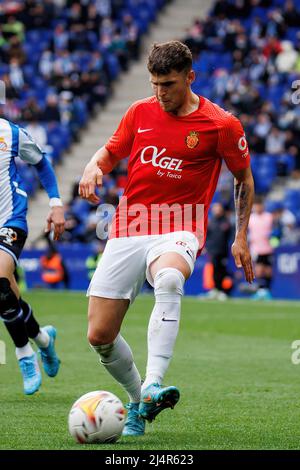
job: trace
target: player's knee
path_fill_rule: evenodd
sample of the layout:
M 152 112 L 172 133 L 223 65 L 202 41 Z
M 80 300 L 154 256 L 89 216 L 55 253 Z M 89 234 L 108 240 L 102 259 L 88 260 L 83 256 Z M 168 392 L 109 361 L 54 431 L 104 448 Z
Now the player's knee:
M 178 269 L 174 268 L 164 268 L 159 270 L 156 275 L 154 279 L 154 284 L 155 294 L 176 294 L 183 295 L 183 288 L 185 279 L 182 273 Z
M 108 345 L 112 343 L 116 337 L 118 332 L 116 333 L 107 329 L 102 329 L 91 327 L 88 328 L 87 338 L 91 346 L 95 346 Z
M 5 321 L 12 321 L 19 312 L 19 302 L 15 294 L 11 288 L 9 279 L 4 277 L 0 277 L 0 317 Z

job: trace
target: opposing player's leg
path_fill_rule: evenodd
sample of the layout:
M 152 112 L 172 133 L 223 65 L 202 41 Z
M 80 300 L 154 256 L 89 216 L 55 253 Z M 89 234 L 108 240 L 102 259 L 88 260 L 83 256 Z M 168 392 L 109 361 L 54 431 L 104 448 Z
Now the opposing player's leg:
M 0 315 L 16 347 L 16 355 L 19 362 L 20 369 L 23 377 L 24 389 L 24 394 L 33 394 L 38 390 L 41 384 L 41 375 L 38 364 L 37 357 L 30 344 L 25 324 L 24 322 L 22 309 L 19 300 L 19 293 L 18 288 L 14 280 L 13 273 L 15 269 L 15 262 L 12 256 L 6 251 L 0 249 Z

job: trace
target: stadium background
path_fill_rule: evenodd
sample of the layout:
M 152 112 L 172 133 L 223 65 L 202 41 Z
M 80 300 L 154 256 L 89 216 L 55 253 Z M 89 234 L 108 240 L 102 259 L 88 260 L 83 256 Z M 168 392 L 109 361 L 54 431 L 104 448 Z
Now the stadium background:
M 274 276 L 272 293 L 275 298 L 300 299 L 300 250 L 299 239 L 300 217 L 300 108 L 297 99 L 297 81 L 300 77 L 300 10 L 295 2 L 287 0 L 222 0 L 209 2 L 200 0 L 44 0 L 5 0 L 0 2 L 0 78 L 6 84 L 6 102 L 1 108 L 1 115 L 25 126 L 45 148 L 56 169 L 66 206 L 67 230 L 62 241 L 56 245 L 69 271 L 69 289 L 82 290 L 88 285 L 87 259 L 100 247 L 94 231 L 99 220 L 94 208 L 77 197 L 78 179 L 87 161 L 114 129 L 126 107 L 134 100 L 151 93 L 145 68 L 145 57 L 149 43 L 175 38 L 185 40 L 192 50 L 197 78 L 193 89 L 230 110 L 242 120 L 249 142 L 256 192 L 263 196 L 268 211 L 289 210 L 295 218 L 275 238 Z M 247 299 L 222 303 L 185 299 L 183 325 L 168 380 L 184 384 L 185 400 L 180 409 L 152 426 L 141 443 L 125 441 L 127 448 L 171 449 L 224 448 L 299 448 L 299 430 L 298 369 L 290 362 L 291 344 L 297 337 L 300 325 L 297 302 L 249 303 Z M 99 387 L 99 376 L 107 388 L 120 395 L 119 389 L 109 378 L 95 374 L 96 366 L 84 338 L 86 301 L 83 293 L 55 292 L 35 289 L 25 293 L 38 313 L 57 325 L 60 336 L 59 352 L 63 359 L 62 372 L 55 383 L 44 382 L 42 395 L 33 398 L 34 406 L 23 398 L 11 346 L 7 348 L 7 366 L 1 368 L 0 400 L 6 403 L 2 415 L 2 449 L 33 448 L 73 448 L 66 432 L 66 413 L 73 401 L 85 392 Z M 29 216 L 30 237 L 21 260 L 28 288 L 46 287 L 41 278 L 40 256 L 45 253 L 47 243 L 41 232 L 47 209 L 47 198 L 40 190 L 34 170 L 18 161 L 18 165 L 31 198 Z M 143 369 L 145 361 L 146 324 L 152 301 L 145 295 L 136 302 L 125 326 L 125 334 L 135 351 L 138 365 Z M 104 177 L 104 187 L 100 194 L 102 202 L 116 204 L 126 182 L 126 162 L 122 162 L 112 175 Z M 224 168 L 221 175 L 215 199 L 226 205 L 229 217 L 233 218 L 232 178 Z M 186 293 L 196 295 L 204 292 L 203 271 L 207 258 L 207 253 L 197 261 L 195 272 L 186 287 Z M 201 387 L 199 403 L 199 381 L 206 386 Z M 232 294 L 241 295 L 236 288 Z M 241 279 L 236 276 L 236 287 Z
M 251 151 L 256 193 L 264 196 L 267 211 L 289 211 L 294 217 L 275 236 L 274 279 L 271 292 L 275 298 L 300 298 L 300 247 L 300 143 L 299 139 L 300 117 L 297 89 L 300 72 L 299 12 L 292 1 L 271 0 L 199 2 L 188 2 L 183 16 L 169 19 L 167 10 L 173 2 L 164 0 L 38 1 L 1 2 L 0 17 L 1 30 L 0 41 L 0 77 L 6 85 L 6 104 L 2 108 L 3 115 L 27 128 L 43 147 L 56 167 L 66 206 L 67 230 L 58 248 L 69 271 L 69 288 L 83 290 L 88 284 L 86 261 L 98 248 L 95 228 L 100 219 L 95 208 L 77 197 L 77 183 L 85 164 L 96 149 L 105 142 L 130 102 L 151 93 L 145 70 L 138 82 L 141 68 L 145 68 L 145 55 L 149 42 L 174 37 L 184 40 L 193 51 L 195 69 L 197 76 L 193 89 L 238 115 L 245 129 Z M 39 237 L 42 233 L 41 221 L 46 211 L 46 198 L 40 191 L 35 171 L 20 161 L 19 168 L 31 199 L 29 215 L 30 236 L 21 261 L 29 288 L 42 286 L 40 261 L 45 245 Z M 111 175 L 104 178 L 101 202 L 116 205 L 126 183 L 126 162 L 122 162 Z M 224 167 L 214 200 L 225 204 L 233 224 L 232 178 Z M 202 257 L 197 263 L 195 272 L 186 287 L 186 293 L 194 295 L 206 292 L 202 272 L 208 258 Z M 240 280 L 231 260 L 229 269 L 234 280 L 233 296 L 241 295 L 238 289 Z M 161 9 L 165 9 L 163 23 L 153 27 Z M 37 252 L 31 248 L 43 248 Z

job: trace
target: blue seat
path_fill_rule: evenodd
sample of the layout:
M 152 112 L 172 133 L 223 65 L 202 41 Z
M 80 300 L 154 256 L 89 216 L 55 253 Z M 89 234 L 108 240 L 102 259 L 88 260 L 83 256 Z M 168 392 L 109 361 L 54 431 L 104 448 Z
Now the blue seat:
M 289 40 L 290 41 L 294 44 L 296 44 L 299 38 L 300 38 L 299 33 L 299 28 L 295 27 L 291 27 L 286 30 L 285 39 Z
M 253 18 L 258 17 L 262 19 L 263 22 L 265 22 L 267 21 L 267 17 L 269 9 L 268 8 L 260 7 L 254 7 L 253 9 L 252 7 L 251 16 Z
M 118 60 L 116 56 L 112 54 L 108 53 L 106 56 L 105 61 L 107 65 L 109 72 L 110 78 L 114 80 L 115 79 L 117 78 L 120 72 L 120 65 Z
M 283 154 L 279 156 L 277 156 L 277 163 L 282 164 L 286 166 L 287 172 L 289 175 L 295 168 L 295 159 L 293 155 L 289 154 Z

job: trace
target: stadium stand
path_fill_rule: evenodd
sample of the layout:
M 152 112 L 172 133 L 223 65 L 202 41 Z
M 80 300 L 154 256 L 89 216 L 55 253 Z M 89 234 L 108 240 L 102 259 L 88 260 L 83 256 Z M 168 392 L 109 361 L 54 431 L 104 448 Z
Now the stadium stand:
M 127 70 L 132 60 L 137 60 L 139 56 L 140 36 L 148 30 L 150 22 L 154 21 L 159 10 L 167 0 L 107 0 L 83 2 L 68 0 L 64 1 L 50 0 L 17 0 L 13 2 L 4 0 L 0 6 L 0 80 L 4 81 L 6 89 L 6 103 L 1 109 L 1 113 L 4 117 L 29 128 L 35 139 L 44 147 L 54 164 L 60 161 L 64 152 L 69 149 L 71 143 L 80 141 L 80 131 L 99 108 L 105 104 L 111 93 L 111 85 L 121 72 Z M 30 195 L 34 194 L 38 186 L 34 171 L 19 162 L 20 169 Z
M 239 117 L 246 132 L 252 156 L 252 166 L 257 194 L 266 195 L 266 202 L 282 201 L 283 206 L 294 214 L 300 227 L 300 144 L 299 137 L 300 119 L 297 90 L 300 71 L 300 32 L 300 13 L 299 6 L 291 0 L 262 0 L 253 1 L 217 0 L 206 20 L 196 19 L 191 27 L 185 40 L 194 53 L 194 66 L 197 73 L 194 91 L 204 95 Z M 221 177 L 216 199 L 221 198 L 225 204 L 232 203 L 232 193 L 227 192 L 227 201 L 222 195 L 223 182 Z

